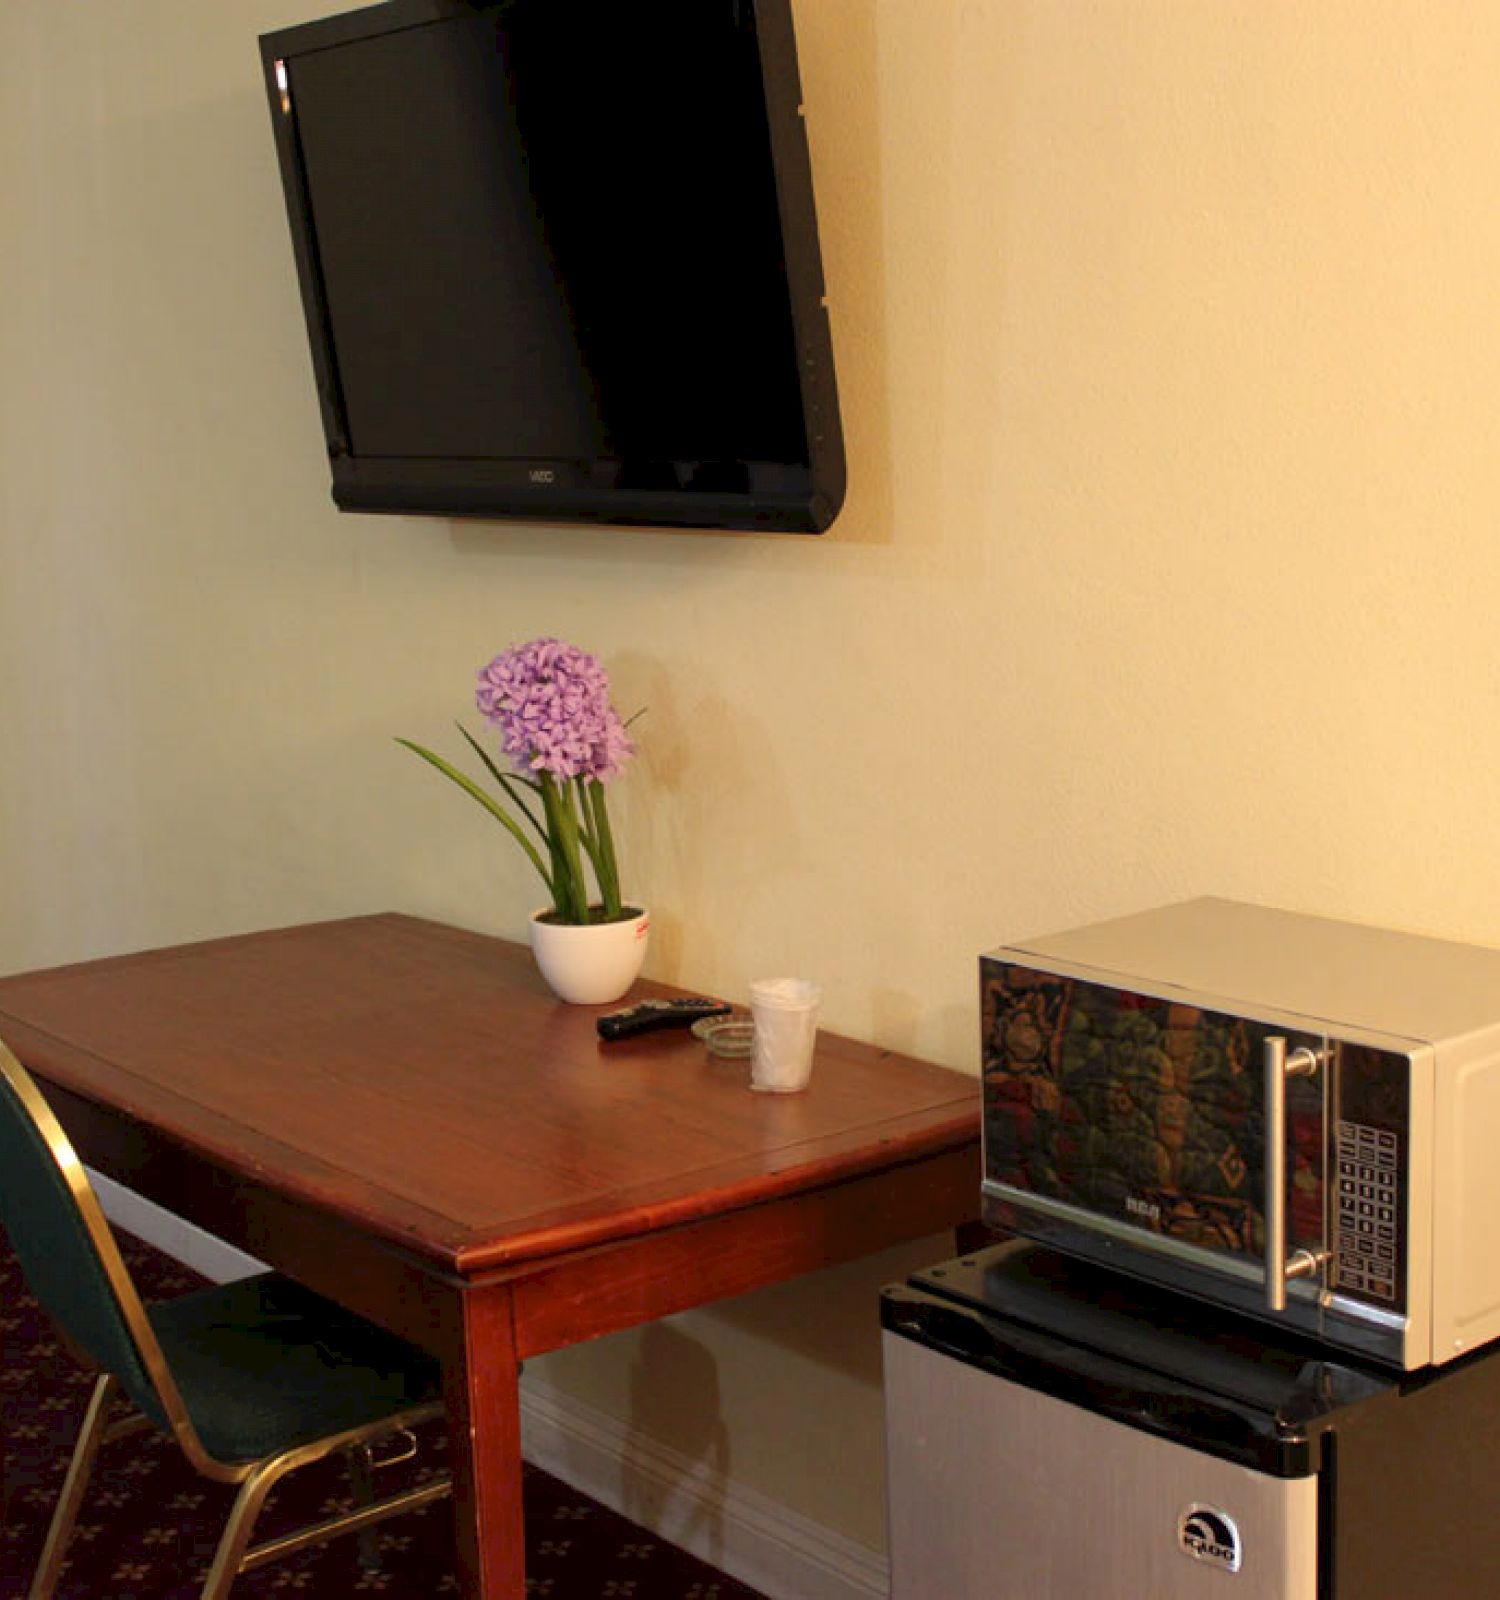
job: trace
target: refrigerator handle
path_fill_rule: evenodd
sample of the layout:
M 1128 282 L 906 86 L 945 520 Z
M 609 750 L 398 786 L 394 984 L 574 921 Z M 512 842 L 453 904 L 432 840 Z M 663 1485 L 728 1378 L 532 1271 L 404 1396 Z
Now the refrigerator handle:
M 1321 1261 L 1316 1254 L 1301 1248 L 1288 1256 L 1286 1234 L 1286 1083 L 1292 1077 L 1313 1076 L 1326 1056 L 1304 1046 L 1288 1052 L 1286 1037 L 1268 1034 L 1263 1040 L 1265 1150 L 1264 1241 L 1265 1263 L 1265 1297 L 1267 1310 L 1278 1313 L 1286 1310 L 1287 1280 L 1311 1275 L 1317 1271 Z

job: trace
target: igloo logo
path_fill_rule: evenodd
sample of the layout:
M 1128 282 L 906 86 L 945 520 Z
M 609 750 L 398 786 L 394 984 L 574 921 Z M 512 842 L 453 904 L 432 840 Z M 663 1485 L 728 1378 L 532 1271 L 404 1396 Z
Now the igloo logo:
M 1192 1558 L 1230 1572 L 1237 1572 L 1241 1567 L 1242 1549 L 1238 1528 L 1232 1518 L 1222 1511 L 1209 1506 L 1194 1504 L 1183 1511 L 1178 1520 L 1178 1546 Z

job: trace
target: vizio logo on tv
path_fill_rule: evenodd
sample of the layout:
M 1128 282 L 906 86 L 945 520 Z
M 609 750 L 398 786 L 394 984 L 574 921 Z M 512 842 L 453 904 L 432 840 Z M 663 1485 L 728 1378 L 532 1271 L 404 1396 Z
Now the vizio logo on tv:
M 1186 1508 L 1178 1517 L 1178 1542 L 1181 1549 L 1192 1558 L 1230 1572 L 1237 1572 L 1241 1566 L 1243 1552 L 1239 1532 L 1234 1521 L 1227 1513 L 1208 1505 L 1194 1504 Z

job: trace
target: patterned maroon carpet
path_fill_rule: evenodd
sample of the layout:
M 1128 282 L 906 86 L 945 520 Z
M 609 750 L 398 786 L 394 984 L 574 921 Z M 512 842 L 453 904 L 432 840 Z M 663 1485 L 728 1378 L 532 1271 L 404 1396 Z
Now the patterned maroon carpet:
M 187 1600 L 197 1594 L 234 1491 L 194 1474 L 173 1445 L 150 1432 L 119 1440 L 104 1449 L 79 1520 L 58 1600 Z M 23 1600 L 92 1382 L 55 1343 L 0 1234 L 0 1443 L 3 1447 L 3 1530 L 0 1534 L 0 1600 Z M 755 1593 L 528 1465 L 526 1493 L 528 1595 L 570 1600 L 761 1600 Z M 387 1600 L 426 1600 L 457 1593 L 448 1506 L 444 1504 L 392 1519 L 377 1529 L 383 1568 L 373 1574 L 360 1569 L 356 1539 L 348 1535 L 263 1567 L 237 1580 L 233 1600 L 272 1600 L 283 1595 L 325 1600 L 381 1595 Z M 292 1474 L 277 1491 L 257 1527 L 256 1540 L 320 1517 L 349 1502 L 349 1488 L 340 1464 L 327 1461 Z M 196 1286 L 201 1281 L 147 1246 L 121 1235 L 122 1248 L 145 1298 L 163 1298 Z M 401 1471 L 427 1477 L 443 1465 L 443 1439 L 436 1428 L 427 1430 L 416 1461 L 381 1477 L 382 1489 Z

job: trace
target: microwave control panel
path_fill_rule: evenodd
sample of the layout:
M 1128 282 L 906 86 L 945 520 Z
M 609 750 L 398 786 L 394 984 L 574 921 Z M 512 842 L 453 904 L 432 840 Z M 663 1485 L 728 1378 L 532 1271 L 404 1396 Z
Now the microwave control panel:
M 1398 1140 L 1395 1132 L 1339 1119 L 1335 1134 L 1335 1207 L 1332 1219 L 1337 1288 L 1392 1304 L 1397 1298 L 1397 1275 L 1399 1196 Z
M 1388 1311 L 1406 1310 L 1405 1234 L 1410 1078 L 1410 1062 L 1399 1053 L 1343 1042 L 1335 1046 L 1335 1095 L 1330 1117 L 1328 1162 L 1331 1175 L 1328 1222 L 1334 1263 L 1330 1288 Z

